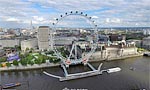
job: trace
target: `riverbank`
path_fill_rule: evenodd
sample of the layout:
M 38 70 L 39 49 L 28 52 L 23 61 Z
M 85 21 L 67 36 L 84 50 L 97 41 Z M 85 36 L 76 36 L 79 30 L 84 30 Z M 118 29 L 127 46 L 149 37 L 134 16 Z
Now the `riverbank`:
M 137 54 L 133 55 L 123 56 L 122 57 L 112 58 L 110 60 L 110 58 L 106 60 L 108 61 L 112 60 L 110 61 L 114 60 L 118 60 L 130 58 L 139 57 L 144 55 L 142 54 Z
M 129 58 L 131 58 L 143 56 L 143 53 L 139 53 L 137 54 L 129 55 L 117 57 L 105 58 L 94 59 L 92 58 L 88 61 L 90 62 L 95 62 L 104 61 L 108 61 L 121 60 Z
M 0 71 L 9 71 L 22 70 L 38 69 L 44 68 L 55 67 L 61 65 L 59 63 L 55 64 L 54 63 L 46 62 L 47 63 L 39 64 L 41 65 L 37 64 L 24 66 L 20 64 L 17 66 L 12 65 L 11 67 L 0 67 Z M 143 53 L 139 54 L 124 56 L 115 58 L 111 58 L 97 59 L 93 60 L 95 59 L 92 60 L 89 60 L 89 62 L 95 62 L 106 61 L 119 60 L 130 58 L 136 57 L 143 56 Z
M 15 82 L 19 82 L 23 84 L 19 87 L 16 87 L 17 90 L 59 90 L 63 90 L 64 88 L 73 89 L 71 88 L 79 89 L 98 90 L 138 90 L 143 89 L 150 90 L 149 85 L 149 68 L 150 58 L 148 57 L 134 57 L 136 58 L 131 58 L 123 60 L 120 60 L 105 62 L 104 67 L 103 65 L 102 69 L 106 68 L 105 69 L 111 68 L 117 66 L 119 66 L 122 70 L 121 72 L 109 74 L 105 73 L 101 75 L 85 78 L 74 80 L 62 82 L 59 82 L 58 79 L 50 77 L 42 73 L 41 69 L 32 70 L 22 71 L 5 72 L 1 72 L 1 83 L 2 85 L 8 83 Z M 43 70 L 47 72 L 48 72 L 55 75 L 64 76 L 63 70 L 62 69 L 58 67 L 53 67 L 55 68 L 47 68 Z M 89 68 L 87 68 L 81 65 L 77 65 L 79 66 L 71 67 L 69 68 L 68 72 L 70 73 L 74 73 L 81 72 L 89 70 Z M 99 64 L 100 63 L 96 62 L 91 64 L 96 68 Z M 130 70 L 130 68 L 131 66 L 137 69 L 134 70 Z
M 46 63 L 42 63 L 44 64 L 39 64 L 41 65 L 37 64 L 24 66 L 20 64 L 17 66 L 12 65 L 11 67 L 2 67 L 1 66 L 0 71 L 12 71 L 21 70 L 25 70 L 38 69 L 46 68 L 51 67 L 55 67 L 60 65 L 60 64 Z

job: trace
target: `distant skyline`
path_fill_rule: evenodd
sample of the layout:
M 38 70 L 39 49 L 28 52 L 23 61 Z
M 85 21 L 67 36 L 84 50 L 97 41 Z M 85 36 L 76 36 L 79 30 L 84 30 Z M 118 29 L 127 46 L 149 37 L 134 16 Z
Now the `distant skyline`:
M 65 12 L 76 11 L 82 12 L 91 16 L 98 26 L 99 27 L 150 27 L 150 0 L 0 0 L 0 27 L 9 28 L 17 28 L 17 27 L 21 28 L 26 27 L 30 27 L 30 23 L 32 19 L 32 22 L 33 26 L 46 25 L 52 26 L 51 25 L 55 20 L 55 18 L 59 18 L 62 13 L 62 16 Z M 75 24 L 71 22 L 74 22 L 71 19 L 61 22 L 61 25 L 66 27 L 69 26 L 75 27 L 78 26 L 88 26 L 86 20 L 85 22 L 78 20 L 74 19 Z

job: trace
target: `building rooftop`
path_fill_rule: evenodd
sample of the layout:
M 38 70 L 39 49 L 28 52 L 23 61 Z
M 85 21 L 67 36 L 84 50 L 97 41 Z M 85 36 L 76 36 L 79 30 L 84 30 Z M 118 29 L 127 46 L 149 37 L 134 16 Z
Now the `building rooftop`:
M 150 39 L 150 35 L 149 37 L 142 38 L 145 39 Z
M 49 28 L 49 26 L 39 26 L 39 28 Z

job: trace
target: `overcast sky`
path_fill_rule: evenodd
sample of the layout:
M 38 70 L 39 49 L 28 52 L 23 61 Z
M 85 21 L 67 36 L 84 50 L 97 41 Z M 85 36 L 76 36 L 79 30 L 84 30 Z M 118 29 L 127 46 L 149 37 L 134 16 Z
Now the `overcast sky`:
M 57 18 L 61 16 L 59 15 L 66 13 L 64 12 L 77 11 L 81 11 L 88 14 L 88 16 L 92 16 L 95 21 L 98 25 L 100 27 L 109 27 L 113 26 L 114 27 L 118 26 L 119 27 L 123 26 L 124 27 L 128 26 L 135 27 L 140 26 L 145 27 L 143 26 L 149 27 L 150 25 L 150 0 L 0 0 L 0 27 L 6 27 L 10 28 L 19 27 L 29 27 L 31 20 L 32 20 L 34 26 L 45 25 L 51 25 L 52 21 L 53 23 L 56 17 Z M 68 24 L 68 27 L 72 21 L 73 23 L 73 20 L 71 20 L 66 22 L 65 21 L 61 22 L 63 26 L 63 24 L 67 26 Z M 84 25 L 84 23 L 88 23 L 86 21 L 84 22 L 80 22 L 74 24 L 78 25 Z

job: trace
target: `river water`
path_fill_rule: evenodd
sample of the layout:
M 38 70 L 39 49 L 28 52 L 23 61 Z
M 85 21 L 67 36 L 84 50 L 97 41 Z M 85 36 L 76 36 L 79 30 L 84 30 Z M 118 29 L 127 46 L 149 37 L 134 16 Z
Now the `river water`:
M 60 67 L 56 67 L 43 69 L 26 71 L 21 71 L 1 72 L 1 78 L 0 83 L 3 84 L 14 82 L 20 82 L 23 84 L 20 86 L 15 88 L 18 90 L 150 90 L 150 57 L 138 57 L 134 58 L 131 58 L 123 60 L 112 61 L 108 62 L 103 62 L 104 63 L 102 67 L 102 69 L 105 69 L 119 66 L 122 70 L 120 72 L 114 73 L 109 74 L 105 73 L 101 75 L 83 78 L 81 79 L 71 80 L 69 81 L 59 82 L 59 80 L 55 78 L 50 77 L 42 73 L 43 70 L 53 74 L 63 76 L 63 72 L 61 68 Z M 68 69 L 69 73 L 72 73 L 85 71 L 90 70 L 88 67 L 82 65 L 78 65 L 76 66 L 72 66 Z M 96 68 L 98 68 L 98 66 L 101 62 L 93 62 L 95 63 L 90 63 Z M 136 68 L 134 70 L 130 70 L 130 67 Z

